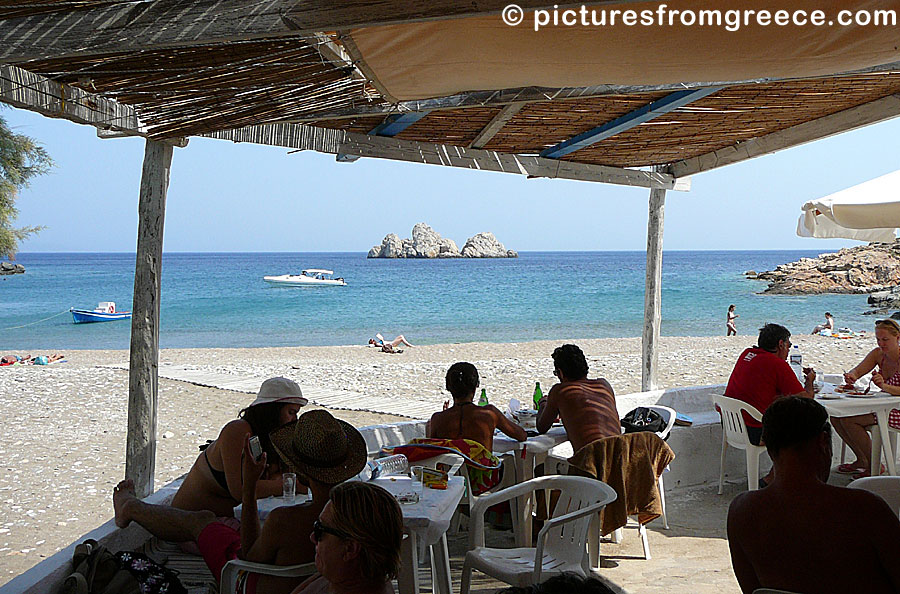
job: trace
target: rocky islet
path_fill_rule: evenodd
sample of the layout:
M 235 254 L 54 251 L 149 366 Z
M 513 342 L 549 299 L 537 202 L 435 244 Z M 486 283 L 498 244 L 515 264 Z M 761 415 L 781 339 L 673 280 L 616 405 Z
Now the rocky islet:
M 519 255 L 513 250 L 507 250 L 490 231 L 479 233 L 468 239 L 461 250 L 452 239 L 444 238 L 425 223 L 418 223 L 412 228 L 411 238 L 403 239 L 393 233 L 386 235 L 381 244 L 373 247 L 368 253 L 368 258 L 514 258 Z

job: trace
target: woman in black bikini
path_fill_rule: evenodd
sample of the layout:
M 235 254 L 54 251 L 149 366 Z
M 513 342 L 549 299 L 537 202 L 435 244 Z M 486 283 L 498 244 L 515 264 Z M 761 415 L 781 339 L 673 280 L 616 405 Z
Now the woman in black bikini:
M 233 508 L 241 501 L 241 459 L 246 434 L 257 435 L 270 463 L 265 475 L 257 484 L 257 498 L 282 494 L 281 470 L 278 465 L 279 458 L 269 439 L 269 432 L 289 422 L 296 421 L 299 408 L 307 403 L 296 383 L 286 378 L 271 378 L 263 383 L 255 401 L 239 413 L 239 418 L 228 423 L 220 432 L 219 436 L 201 452 L 172 501 L 172 507 L 193 511 L 210 510 L 218 516 L 228 517 L 233 516 Z

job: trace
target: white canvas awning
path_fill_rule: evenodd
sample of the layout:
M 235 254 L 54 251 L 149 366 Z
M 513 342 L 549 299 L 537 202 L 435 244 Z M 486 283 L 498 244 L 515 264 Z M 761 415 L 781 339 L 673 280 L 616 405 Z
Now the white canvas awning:
M 900 227 L 900 170 L 885 175 L 819 199 L 809 201 L 803 204 L 801 217 L 798 222 L 797 234 L 802 237 L 831 238 L 844 238 L 865 241 L 894 242 L 896 228 Z

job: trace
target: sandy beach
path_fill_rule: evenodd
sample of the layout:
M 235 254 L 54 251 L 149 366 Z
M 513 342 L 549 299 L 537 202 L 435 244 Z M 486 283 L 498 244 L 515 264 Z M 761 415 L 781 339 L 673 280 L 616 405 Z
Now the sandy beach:
M 0 369 L 0 416 L 5 419 L 0 434 L 0 585 L 112 517 L 111 488 L 123 477 L 128 385 L 128 372 L 112 366 L 128 366 L 128 351 L 68 351 L 67 362 L 44 367 L 9 367 Z M 294 378 L 303 385 L 395 397 L 397 415 L 341 410 L 334 413 L 357 426 L 402 421 L 404 397 L 433 400 L 435 411 L 448 396 L 442 385 L 447 366 L 462 359 L 476 364 L 491 402 L 503 407 L 510 398 L 529 400 L 536 380 L 547 390 L 555 382 L 550 352 L 564 340 L 508 344 L 476 343 L 417 346 L 395 356 L 361 346 L 240 349 L 174 349 L 161 351 L 160 363 L 188 365 L 218 373 L 265 378 L 278 375 Z M 158 487 L 186 473 L 196 457 L 198 445 L 215 438 L 219 429 L 253 399 L 251 395 L 161 378 L 159 392 L 159 434 L 155 481 Z M 753 335 L 732 337 L 664 337 L 661 341 L 660 380 L 663 387 L 725 383 L 740 351 L 756 342 Z M 590 375 L 607 377 L 619 395 L 640 390 L 640 338 L 577 340 L 589 359 Z M 846 340 L 796 335 L 791 340 L 802 349 L 805 365 L 833 374 L 853 366 L 876 344 L 872 332 L 869 337 Z M 52 345 L 37 352 L 56 352 Z

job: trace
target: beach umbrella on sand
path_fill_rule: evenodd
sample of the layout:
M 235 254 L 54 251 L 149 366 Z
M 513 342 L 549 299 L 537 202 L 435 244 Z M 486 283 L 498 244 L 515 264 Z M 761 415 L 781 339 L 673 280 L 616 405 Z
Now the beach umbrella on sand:
M 863 241 L 894 242 L 895 232 L 900 225 L 900 171 L 896 171 L 821 198 L 804 203 L 798 223 L 797 234 L 802 237 L 831 238 L 845 238 Z

